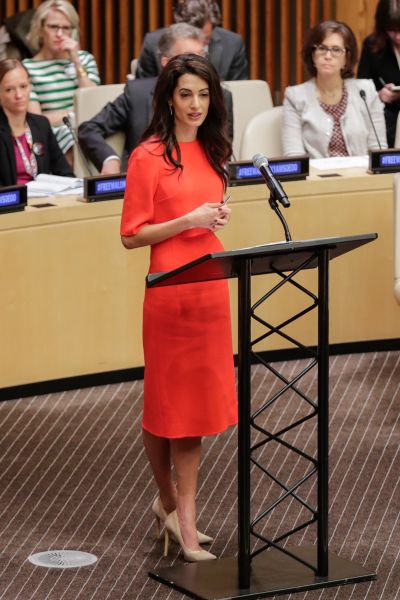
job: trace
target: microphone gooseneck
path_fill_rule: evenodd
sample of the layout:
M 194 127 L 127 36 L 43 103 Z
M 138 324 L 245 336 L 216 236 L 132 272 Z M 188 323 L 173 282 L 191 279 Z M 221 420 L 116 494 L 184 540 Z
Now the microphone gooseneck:
M 368 115 L 371 124 L 380 150 L 382 149 L 382 148 L 373 120 L 367 103 L 365 90 L 361 89 L 359 92 L 360 96 L 362 99 L 365 105 Z
M 73 138 L 82 160 L 87 169 L 90 176 L 94 176 L 90 166 L 89 162 L 84 153 L 81 147 L 77 136 L 68 117 L 69 116 L 64 116 L 62 120 L 63 122 L 69 130 Z
M 281 185 L 272 172 L 269 166 L 268 160 L 263 154 L 255 154 L 252 159 L 253 164 L 261 173 L 270 191 L 269 204 L 278 217 L 284 229 L 285 234 L 285 238 L 287 242 L 292 240 L 288 225 L 278 205 L 278 201 L 285 207 L 289 207 L 290 205 L 288 198 Z
M 274 199 L 282 204 L 282 206 L 286 208 L 290 206 L 290 203 L 286 194 L 281 185 L 272 172 L 269 165 L 268 159 L 264 155 L 260 154 L 253 155 L 252 161 L 254 166 L 259 169 Z

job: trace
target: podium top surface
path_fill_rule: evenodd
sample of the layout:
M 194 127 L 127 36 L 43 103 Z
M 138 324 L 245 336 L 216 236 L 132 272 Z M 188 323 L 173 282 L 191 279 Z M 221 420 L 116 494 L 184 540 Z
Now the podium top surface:
M 299 267 L 309 259 L 311 259 L 303 268 L 309 269 L 316 268 L 318 264 L 318 257 L 322 251 L 328 250 L 328 255 L 330 260 L 375 240 L 377 236 L 376 232 L 351 236 L 311 239 L 299 241 L 278 242 L 247 248 L 208 254 L 204 255 L 169 272 L 151 273 L 146 278 L 147 287 L 153 287 L 238 277 L 240 273 L 241 264 L 245 261 L 250 261 L 251 269 L 251 275 L 265 274 L 278 272 L 292 271 Z

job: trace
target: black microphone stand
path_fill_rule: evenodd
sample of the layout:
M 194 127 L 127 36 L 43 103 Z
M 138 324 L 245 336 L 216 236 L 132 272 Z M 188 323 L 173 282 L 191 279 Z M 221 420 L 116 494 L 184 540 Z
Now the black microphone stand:
M 270 206 L 272 209 L 277 215 L 284 229 L 285 237 L 286 242 L 291 241 L 292 241 L 292 238 L 289 229 L 288 225 L 282 213 L 279 208 L 275 195 L 272 191 L 270 191 L 269 202 Z
M 73 138 L 75 144 L 78 150 L 81 160 L 85 166 L 90 176 L 92 177 L 93 173 L 90 165 L 88 160 L 85 155 L 81 147 L 76 131 L 73 127 L 71 122 L 68 116 L 65 116 L 62 120 L 63 122 L 69 130 Z

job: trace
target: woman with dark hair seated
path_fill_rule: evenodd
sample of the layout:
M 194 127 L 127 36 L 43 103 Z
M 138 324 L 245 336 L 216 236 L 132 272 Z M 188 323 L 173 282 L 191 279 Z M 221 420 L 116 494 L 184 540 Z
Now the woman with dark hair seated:
M 18 184 L 24 184 L 36 178 L 39 173 L 44 173 L 68 176 L 74 176 L 72 171 L 58 144 L 47 119 L 40 115 L 35 115 L 28 112 L 28 106 L 31 87 L 28 73 L 25 67 L 16 59 L 7 59 L 0 62 L 0 186 L 8 186 Z
M 334 21 L 326 21 L 319 24 L 311 30 L 302 50 L 303 62 L 312 78 L 304 83 L 286 88 L 284 102 L 282 138 L 284 155 L 308 154 L 312 159 L 333 156 L 354 156 L 367 154 L 369 149 L 387 148 L 386 133 L 383 112 L 383 106 L 371 81 L 353 79 L 353 73 L 357 60 L 357 46 L 354 34 L 345 23 Z M 377 133 L 378 141 L 368 113 L 367 105 Z
M 364 40 L 358 70 L 358 77 L 372 79 L 382 101 L 385 105 L 384 110 L 389 148 L 394 146 L 398 113 L 400 109 L 400 0 L 380 0 L 376 8 L 374 32 Z
M 143 440 L 159 494 L 151 507 L 155 518 L 165 523 L 167 551 L 169 536 L 180 544 L 185 560 L 193 562 L 215 559 L 214 555 L 199 546 L 213 540 L 196 529 L 196 501 L 197 475 L 200 462 L 202 436 L 218 434 L 237 422 L 237 413 L 228 288 L 225 280 L 145 289 L 143 333 L 145 364 L 143 430 Z M 222 201 L 227 182 L 226 163 L 231 155 L 231 146 L 226 131 L 226 112 L 222 90 L 217 72 L 207 59 L 193 54 L 184 54 L 171 59 L 160 74 L 155 90 L 153 119 L 140 144 L 132 153 L 129 162 L 121 226 L 122 242 L 127 249 L 151 246 L 150 272 L 168 271 L 205 254 L 224 250 L 215 233 L 224 228 L 230 220 L 230 210 Z M 172 478 L 172 465 L 175 473 L 175 483 Z

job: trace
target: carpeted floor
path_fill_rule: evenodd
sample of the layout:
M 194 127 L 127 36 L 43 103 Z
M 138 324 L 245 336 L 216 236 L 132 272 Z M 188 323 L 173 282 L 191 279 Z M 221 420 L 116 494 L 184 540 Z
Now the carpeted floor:
M 0 403 L 0 523 L 1 529 L 0 598 L 6 600 L 176 600 L 183 595 L 160 585 L 147 577 L 147 571 L 157 565 L 168 565 L 181 559 L 174 544 L 168 559 L 162 558 L 162 541 L 155 538 L 155 528 L 149 508 L 156 492 L 141 445 L 140 414 L 142 399 L 142 381 L 137 381 Z M 378 572 L 376 582 L 280 597 L 313 600 L 398 600 L 400 596 L 400 442 L 400 352 L 334 356 L 330 361 L 330 550 Z M 234 556 L 237 548 L 237 495 L 236 430 L 230 430 L 219 436 L 205 439 L 199 491 L 199 528 L 216 537 L 211 550 L 219 556 Z M 26 559 L 31 553 L 49 549 L 78 549 L 94 553 L 99 559 L 95 565 L 79 569 L 47 569 L 31 565 Z M 292 457 L 273 442 L 259 451 L 263 464 L 292 482 L 308 468 L 304 459 Z M 272 406 L 268 414 L 260 414 L 259 421 L 274 431 L 303 413 L 305 407 L 288 393 Z M 263 522 L 261 530 L 270 537 L 298 523 L 304 512 L 295 501 L 287 501 Z M 277 492 L 273 483 L 261 480 L 252 472 L 252 513 L 256 515 L 267 500 L 273 500 Z M 276 388 L 272 378 L 260 365 L 253 368 L 254 407 L 258 406 Z M 314 423 L 306 423 L 286 437 L 312 451 L 315 445 Z M 294 377 L 304 362 L 294 361 L 276 365 L 288 377 Z M 291 543 L 315 543 L 315 530 L 296 534 Z M 315 372 L 310 372 L 302 384 L 304 392 L 315 394 Z M 303 496 L 312 502 L 316 487 L 309 481 L 304 487 Z

